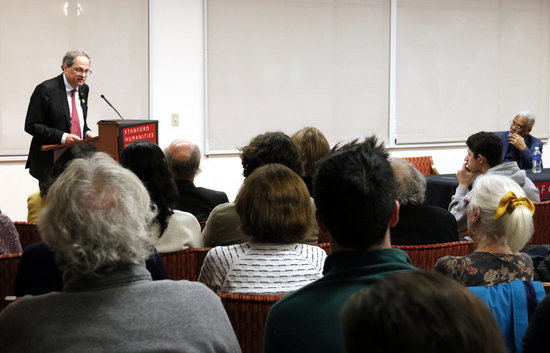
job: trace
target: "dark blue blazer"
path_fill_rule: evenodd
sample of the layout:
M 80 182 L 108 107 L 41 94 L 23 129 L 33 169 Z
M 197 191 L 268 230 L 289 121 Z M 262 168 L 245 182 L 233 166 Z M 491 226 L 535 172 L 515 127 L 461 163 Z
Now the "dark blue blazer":
M 540 148 L 539 149 L 542 153 L 543 142 L 530 134 L 529 134 L 523 138 L 527 147 L 523 152 L 518 151 L 519 158 L 520 159 L 516 161 L 520 169 L 528 169 L 532 168 L 532 154 L 536 146 Z M 506 162 L 504 159 L 509 146 L 508 135 L 510 131 L 501 131 L 495 132 L 501 139 L 503 144 L 502 159 Z M 512 146 L 513 150 L 516 148 Z

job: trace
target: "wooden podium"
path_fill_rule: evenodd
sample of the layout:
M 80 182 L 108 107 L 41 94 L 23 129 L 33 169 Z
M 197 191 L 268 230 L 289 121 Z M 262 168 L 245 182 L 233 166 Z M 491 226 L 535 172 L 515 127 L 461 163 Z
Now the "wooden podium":
M 154 143 L 158 144 L 158 120 L 102 120 L 98 122 L 98 137 L 85 139 L 80 143 L 90 143 L 94 145 L 98 151 L 104 152 L 110 155 L 117 161 L 120 159 L 120 155 L 123 149 L 132 142 L 140 140 L 148 140 Z M 53 150 L 54 154 L 54 161 L 63 153 L 68 144 L 59 144 L 57 145 L 42 145 L 42 151 Z

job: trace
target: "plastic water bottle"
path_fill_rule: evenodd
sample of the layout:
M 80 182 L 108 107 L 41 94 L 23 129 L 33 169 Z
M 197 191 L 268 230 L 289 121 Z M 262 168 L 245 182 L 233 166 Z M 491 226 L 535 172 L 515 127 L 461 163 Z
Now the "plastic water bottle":
M 542 153 L 539 149 L 539 147 L 535 147 L 535 149 L 532 154 L 532 172 L 535 173 L 541 173 L 542 169 Z

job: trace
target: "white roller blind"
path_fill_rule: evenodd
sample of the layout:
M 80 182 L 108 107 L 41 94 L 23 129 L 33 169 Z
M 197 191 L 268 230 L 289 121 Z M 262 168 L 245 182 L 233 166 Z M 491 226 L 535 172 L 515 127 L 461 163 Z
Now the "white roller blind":
M 270 130 L 281 130 L 290 134 L 302 127 L 312 125 L 324 132 L 331 142 L 377 133 L 384 141 L 388 135 L 389 35 L 390 1 L 378 0 L 331 1 L 251 0 L 208 0 L 206 10 L 207 32 L 207 153 L 230 151 L 246 144 L 255 135 Z
M 396 86 L 397 108 L 396 129 L 397 143 L 417 143 L 462 141 L 471 134 L 483 130 L 489 131 L 508 130 L 509 122 L 519 110 L 532 110 L 539 118 L 532 133 L 538 137 L 548 137 L 549 78 L 549 66 L 550 0 L 397 0 L 397 57 Z

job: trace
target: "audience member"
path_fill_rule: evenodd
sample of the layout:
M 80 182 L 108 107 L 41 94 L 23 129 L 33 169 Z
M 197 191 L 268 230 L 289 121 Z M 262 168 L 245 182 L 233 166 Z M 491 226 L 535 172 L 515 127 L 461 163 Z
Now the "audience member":
M 281 164 L 268 164 L 254 170 L 246 179 L 237 196 L 235 204 L 243 232 L 252 238 L 247 243 L 216 247 L 209 251 L 204 262 L 199 279 L 214 291 L 255 294 L 264 293 L 285 293 L 293 291 L 321 277 L 322 267 L 326 257 L 325 251 L 318 246 L 299 244 L 309 230 L 312 207 L 308 190 L 304 183 L 296 173 Z
M 328 233 L 331 239 L 331 254 L 327 257 L 324 267 L 324 277 L 288 295 L 273 306 L 266 321 L 264 352 L 318 352 L 341 352 L 343 348 L 339 315 L 341 308 L 353 293 L 369 286 L 390 273 L 415 270 L 404 250 L 391 249 L 389 228 L 398 222 L 399 205 L 396 199 L 396 188 L 392 170 L 382 143 L 373 136 L 360 143 L 355 141 L 343 146 L 336 146 L 328 156 L 322 160 L 314 177 L 314 197 L 317 210 L 317 218 L 321 231 Z
M 243 168 L 243 175 L 246 179 L 257 168 L 266 164 L 273 163 L 281 164 L 289 168 L 299 175 L 300 169 L 300 161 L 298 153 L 290 138 L 285 134 L 281 132 L 268 132 L 254 137 L 247 146 L 243 147 L 241 151 L 241 160 Z M 246 235 L 240 228 L 240 219 L 235 207 L 235 203 L 227 203 L 216 206 L 208 218 L 202 234 L 203 236 L 203 246 L 210 247 L 228 245 L 241 244 L 251 240 L 250 236 Z M 318 228 L 315 221 L 313 210 L 310 219 L 311 226 L 303 242 L 307 244 L 317 244 L 318 240 Z
M 532 316 L 523 341 L 523 353 L 538 353 L 546 351 L 548 348 L 548 338 L 547 336 L 550 331 L 550 296 L 546 296 L 545 299 L 540 302 Z
M 317 166 L 318 161 L 322 158 L 327 155 L 330 150 L 330 146 L 325 136 L 317 129 L 313 127 L 305 127 L 292 135 L 291 139 L 298 151 L 301 162 L 301 176 L 309 190 L 310 194 L 312 194 L 312 184 L 313 176 Z
M 503 144 L 502 151 L 502 158 L 503 162 L 516 161 L 520 169 L 532 169 L 532 154 L 537 146 L 542 153 L 543 144 L 542 141 L 529 134 L 530 133 L 535 123 L 535 116 L 529 112 L 519 112 L 510 123 L 510 127 L 509 131 L 500 131 L 495 133 L 501 138 Z
M 172 142 L 164 151 L 169 169 L 170 169 L 174 178 L 178 192 L 178 197 L 174 206 L 175 209 L 191 213 L 200 221 L 206 221 L 213 208 L 220 204 L 229 202 L 227 195 L 223 192 L 195 186 L 194 181 L 195 177 L 200 171 L 201 152 L 198 146 L 184 139 L 179 139 Z
M 341 313 L 344 342 L 347 353 L 360 353 L 364 352 L 379 353 L 393 352 L 406 353 L 462 353 L 466 352 L 487 353 L 507 353 L 502 335 L 496 322 L 487 306 L 471 292 L 459 284 L 434 272 L 420 271 L 407 273 L 392 274 L 372 286 L 353 295 L 344 307 Z
M 8 254 L 21 253 L 22 251 L 18 233 L 12 220 L 7 216 L 0 213 L 0 254 Z
M 185 249 L 189 247 L 201 247 L 201 230 L 198 221 L 192 214 L 173 209 L 177 196 L 177 190 L 167 165 L 165 157 L 160 147 L 152 142 L 145 140 L 130 143 L 121 153 L 120 163 L 133 172 L 141 179 L 149 192 L 152 202 L 158 213 L 151 227 L 151 236 L 157 250 L 161 253 L 170 252 Z
M 468 231 L 475 244 L 475 250 L 472 254 L 460 257 L 447 256 L 438 260 L 435 267 L 436 270 L 468 286 L 490 286 L 518 279 L 532 282 L 534 274 L 532 259 L 526 254 L 520 252 L 533 234 L 533 222 L 532 215 L 535 208 L 520 186 L 510 178 L 499 175 L 486 175 L 478 178 L 467 201 L 467 217 Z
M 399 216 L 399 220 L 396 226 L 390 229 L 391 239 L 392 244 L 409 245 L 431 244 L 458 241 L 457 224 L 456 220 L 453 215 L 446 210 L 439 207 L 422 204 L 425 198 L 426 184 L 426 180 L 424 176 L 406 160 L 395 158 L 390 160 L 397 186 L 397 199 L 400 205 Z
M 155 351 L 188 352 L 241 352 L 229 320 L 219 299 L 205 286 L 199 283 L 186 281 L 153 281 L 144 266 L 144 261 L 154 249 L 149 236 L 149 224 L 155 217 L 147 190 L 134 174 L 120 166 L 104 153 L 97 153 L 89 159 L 75 159 L 51 187 L 48 193 L 48 205 L 40 217 L 39 227 L 44 241 L 56 251 L 56 261 L 64 270 L 64 290 L 40 296 L 25 297 L 11 304 L 0 313 L 0 346 L 4 351 L 15 352 L 36 351 L 38 346 L 41 352 L 113 351 L 120 352 Z
M 72 160 L 78 158 L 87 158 L 96 152 L 96 147 L 89 143 L 77 143 L 79 142 L 68 145 L 58 158 L 54 162 L 51 170 L 41 185 L 41 190 L 30 195 L 27 200 L 28 213 L 27 220 L 29 222 L 37 222 L 39 218 L 41 210 L 47 205 L 47 193 L 50 186 L 65 169 Z
M 459 184 L 449 206 L 449 210 L 456 218 L 458 225 L 458 231 L 462 232 L 466 230 L 466 200 L 470 200 L 469 188 L 478 174 L 501 175 L 509 177 L 522 187 L 527 197 L 533 202 L 540 202 L 539 192 L 535 185 L 526 175 L 525 171 L 520 170 L 516 162 L 507 162 L 503 163 L 501 158 L 502 142 L 498 136 L 490 132 L 479 132 L 468 137 L 466 142 L 468 149 L 462 168 L 456 173 Z

